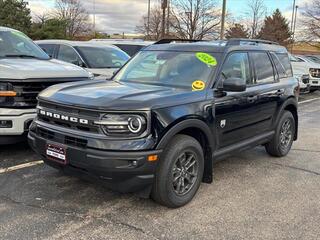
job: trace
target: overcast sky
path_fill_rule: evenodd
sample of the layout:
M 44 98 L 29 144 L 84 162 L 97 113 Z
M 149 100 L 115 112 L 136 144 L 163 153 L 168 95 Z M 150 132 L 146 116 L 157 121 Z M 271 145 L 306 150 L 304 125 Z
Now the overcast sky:
M 143 15 L 147 13 L 147 0 L 80 0 L 85 8 L 91 16 L 94 11 L 93 2 L 95 1 L 95 6 L 97 30 L 109 33 L 134 33 L 136 25 L 138 25 Z M 293 0 L 264 0 L 269 14 L 277 8 L 279 8 L 290 21 L 291 19 L 291 15 Z M 51 11 L 55 4 L 55 0 L 27 0 L 28 3 L 33 15 L 39 14 L 43 15 L 43 14 Z M 227 0 L 227 10 L 233 15 L 235 19 L 240 18 L 244 13 L 246 5 L 249 0 Z M 310 2 L 312 0 L 296 0 L 296 4 L 302 7 L 306 2 Z M 222 0 L 212 0 L 217 2 L 217 7 L 221 7 Z M 151 4 L 155 4 L 161 1 L 159 0 L 151 0 Z

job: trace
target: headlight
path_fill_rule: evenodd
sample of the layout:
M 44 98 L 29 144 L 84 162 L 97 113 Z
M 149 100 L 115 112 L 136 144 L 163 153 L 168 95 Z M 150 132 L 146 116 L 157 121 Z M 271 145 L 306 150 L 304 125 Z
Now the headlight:
M 147 121 L 146 117 L 142 114 L 106 114 L 100 121 L 96 121 L 95 124 L 100 125 L 103 129 L 106 135 L 113 136 L 140 136 L 147 131 Z
M 309 82 L 309 80 L 310 78 L 308 74 L 305 74 L 301 75 L 294 75 L 294 76 L 301 85 L 301 83 L 308 84 Z
M 7 101 L 8 100 L 7 97 L 14 97 L 18 94 L 14 91 L 11 90 L 13 90 L 11 85 L 7 83 L 1 83 L 0 81 L 0 103 L 3 103 Z

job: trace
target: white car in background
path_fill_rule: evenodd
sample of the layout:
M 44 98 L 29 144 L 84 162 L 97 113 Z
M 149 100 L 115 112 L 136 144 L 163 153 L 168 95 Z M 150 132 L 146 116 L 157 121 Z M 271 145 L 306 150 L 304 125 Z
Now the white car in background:
M 128 54 L 131 58 L 133 56 L 142 49 L 148 46 L 153 44 L 155 42 L 149 41 L 145 41 L 138 39 L 131 39 L 133 40 L 127 39 L 93 39 L 89 41 L 91 42 L 95 42 L 102 43 L 108 45 L 113 45 L 118 47 Z
M 129 60 L 130 56 L 116 46 L 108 45 L 108 46 L 94 42 L 71 41 L 63 40 L 41 40 L 36 42 L 50 57 L 58 59 L 67 62 L 71 63 L 84 68 L 88 71 L 94 74 L 95 78 L 99 80 L 106 79 L 111 79 L 115 72 L 121 67 Z
M 303 60 L 292 55 L 290 55 L 290 59 L 292 66 L 294 75 L 300 79 L 299 83 L 300 83 L 302 91 L 304 86 L 307 81 L 307 75 L 309 78 L 310 92 L 313 92 L 317 90 L 320 90 L 320 64 Z M 303 79 L 305 79 L 305 83 L 303 83 Z
M 14 143 L 26 139 L 25 137 L 30 125 L 36 114 L 37 97 L 39 92 L 50 86 L 58 83 L 73 82 L 83 80 L 88 80 L 93 79 L 93 76 L 83 69 L 75 65 L 52 59 L 38 46 L 29 38 L 21 32 L 16 30 L 4 27 L 0 27 L 0 145 Z
M 314 55 L 295 55 L 296 58 L 304 62 L 308 62 L 320 64 L 320 58 Z

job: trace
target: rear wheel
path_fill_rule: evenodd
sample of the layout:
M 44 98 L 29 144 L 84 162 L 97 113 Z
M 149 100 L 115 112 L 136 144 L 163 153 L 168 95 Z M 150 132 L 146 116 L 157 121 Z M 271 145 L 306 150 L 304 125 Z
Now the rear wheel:
M 296 126 L 294 118 L 291 112 L 285 110 L 278 124 L 276 131 L 276 133 L 273 138 L 269 143 L 267 143 L 265 147 L 267 152 L 272 156 L 278 157 L 282 157 L 288 154 L 292 146 L 294 138 Z
M 168 145 L 164 151 L 164 155 L 162 156 L 158 166 L 152 192 L 152 198 L 157 202 L 168 207 L 174 208 L 182 206 L 190 202 L 196 193 L 200 185 L 202 179 L 204 168 L 204 160 L 202 147 L 196 139 L 186 135 L 176 135 Z

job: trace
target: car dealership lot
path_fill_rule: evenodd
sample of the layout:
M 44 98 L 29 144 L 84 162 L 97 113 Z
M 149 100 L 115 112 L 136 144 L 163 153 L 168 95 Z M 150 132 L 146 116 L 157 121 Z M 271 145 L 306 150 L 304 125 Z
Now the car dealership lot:
M 202 184 L 199 192 L 191 203 L 179 209 L 169 209 L 161 206 L 148 199 L 141 199 L 133 194 L 121 194 L 112 192 L 97 184 L 66 176 L 51 168 L 42 164 L 18 169 L 7 167 L 20 166 L 25 163 L 39 161 L 38 157 L 24 144 L 0 147 L 0 170 L 8 169 L 8 172 L 0 173 L 0 229 L 1 239 L 319 239 L 320 205 L 320 149 L 319 134 L 320 100 L 307 101 L 320 96 L 320 94 L 303 95 L 301 100 L 307 102 L 300 104 L 300 118 L 299 141 L 294 144 L 293 148 L 287 157 L 281 159 L 269 157 L 261 147 L 238 154 L 214 165 L 214 184 Z

